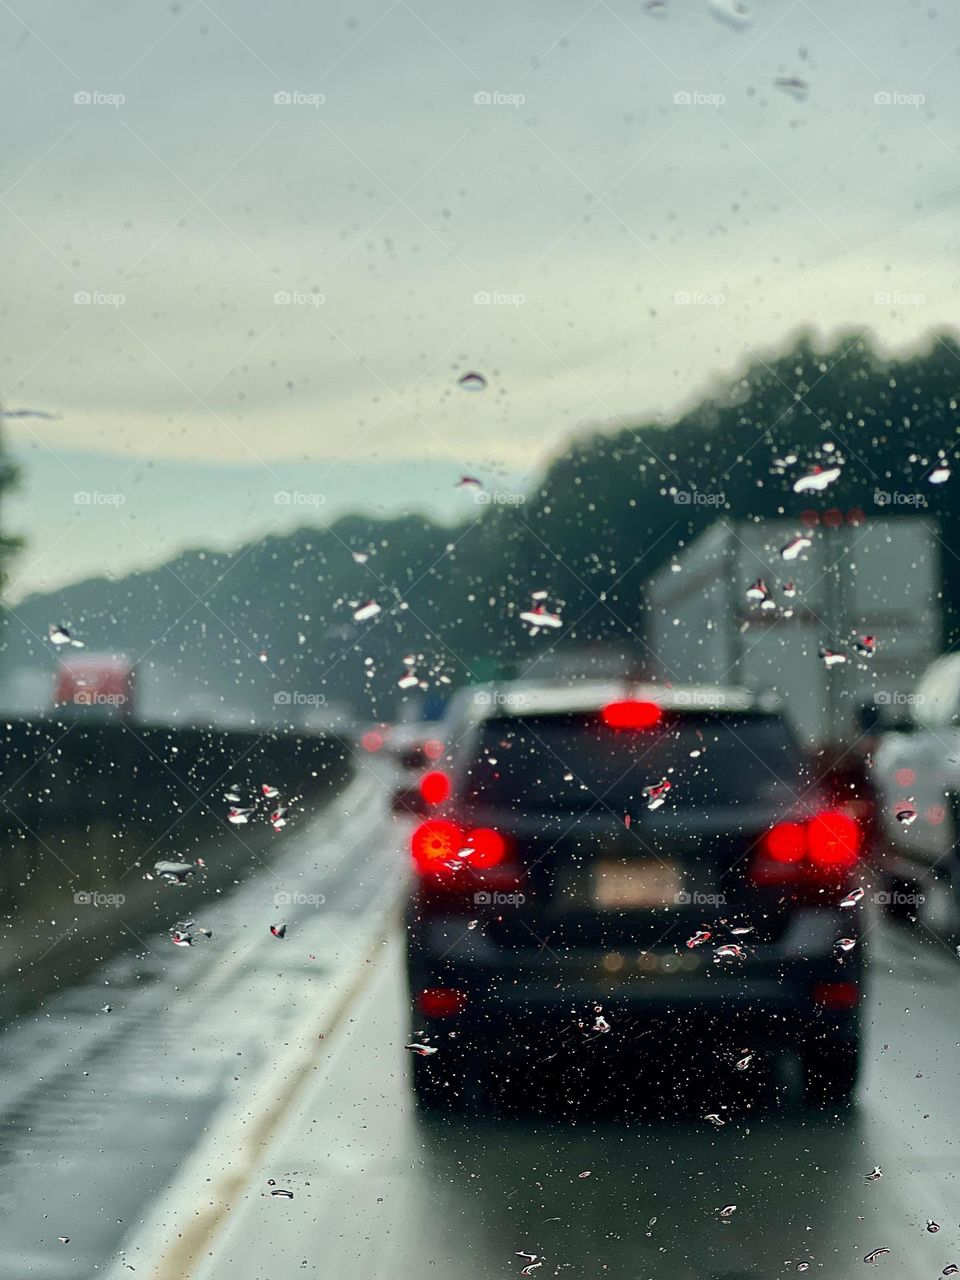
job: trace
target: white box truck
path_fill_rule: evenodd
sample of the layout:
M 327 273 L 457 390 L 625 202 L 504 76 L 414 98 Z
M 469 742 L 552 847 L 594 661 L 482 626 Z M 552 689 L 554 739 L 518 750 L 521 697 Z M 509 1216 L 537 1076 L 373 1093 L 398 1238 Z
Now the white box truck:
M 801 740 L 810 747 L 843 749 L 860 738 L 862 709 L 913 690 L 920 675 L 941 650 L 939 539 L 933 521 L 912 517 L 847 521 L 806 527 L 792 520 L 717 522 L 648 582 L 649 640 L 659 679 L 769 689 L 779 694 Z M 784 559 L 780 551 L 800 535 L 810 539 L 795 559 Z

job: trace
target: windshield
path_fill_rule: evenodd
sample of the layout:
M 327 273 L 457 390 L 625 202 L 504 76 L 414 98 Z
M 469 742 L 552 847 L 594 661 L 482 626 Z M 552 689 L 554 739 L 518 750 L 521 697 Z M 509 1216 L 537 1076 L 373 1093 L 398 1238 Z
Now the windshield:
M 960 1273 L 960 278 L 960 2 L 936 0 L 0 0 L 0 255 L 0 1280 L 932 1280 Z M 617 727 L 589 709 L 650 696 L 669 708 L 655 727 Z

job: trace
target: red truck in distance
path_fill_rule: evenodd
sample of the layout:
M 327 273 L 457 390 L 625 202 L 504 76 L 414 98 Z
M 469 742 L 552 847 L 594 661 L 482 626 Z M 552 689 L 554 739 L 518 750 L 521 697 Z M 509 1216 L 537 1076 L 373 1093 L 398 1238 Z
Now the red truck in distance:
M 54 709 L 59 715 L 70 714 L 108 718 L 133 716 L 135 706 L 135 666 L 130 659 L 122 655 L 85 653 L 62 656 L 57 666 L 54 696 Z

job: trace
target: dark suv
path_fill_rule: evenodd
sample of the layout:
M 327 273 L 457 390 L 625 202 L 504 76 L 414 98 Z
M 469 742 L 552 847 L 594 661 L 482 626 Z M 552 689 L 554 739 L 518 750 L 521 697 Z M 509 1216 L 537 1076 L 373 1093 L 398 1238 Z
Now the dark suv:
M 727 1042 L 731 1069 L 747 1070 L 786 1052 L 808 1102 L 844 1104 L 853 1092 L 857 1074 L 863 950 L 858 941 L 864 874 L 858 821 L 821 791 L 775 699 L 737 689 L 591 685 L 565 688 L 517 684 L 468 692 L 445 728 L 448 756 L 424 793 L 436 802 L 412 832 L 413 880 L 406 916 L 415 1090 L 422 1106 L 462 1100 L 484 1084 L 495 1086 L 506 1060 L 522 1053 L 540 1061 L 600 1037 L 641 1050 L 678 1041 L 708 1044 L 710 1056 Z

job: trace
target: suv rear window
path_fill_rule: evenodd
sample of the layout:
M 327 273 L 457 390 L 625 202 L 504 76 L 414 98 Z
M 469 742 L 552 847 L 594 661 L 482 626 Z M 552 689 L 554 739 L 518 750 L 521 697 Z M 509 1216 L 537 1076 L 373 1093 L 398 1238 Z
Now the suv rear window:
M 671 784 L 665 807 L 747 804 L 780 796 L 796 788 L 803 758 L 783 718 L 771 714 L 691 713 L 668 714 L 654 730 L 619 730 L 606 727 L 597 715 L 551 715 L 485 720 L 459 788 L 466 802 L 527 811 L 583 811 L 598 805 L 633 811 L 645 804 L 643 789 L 666 778 Z

